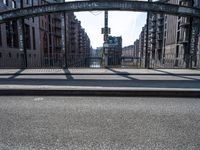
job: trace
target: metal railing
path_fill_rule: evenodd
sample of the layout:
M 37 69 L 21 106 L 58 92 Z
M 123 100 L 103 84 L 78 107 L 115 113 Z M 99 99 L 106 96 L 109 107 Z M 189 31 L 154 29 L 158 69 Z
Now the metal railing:
M 56 54 L 49 56 L 43 57 L 39 54 L 28 54 L 27 67 L 28 68 L 66 68 L 64 67 L 71 68 L 102 68 L 106 66 L 103 66 L 104 59 L 100 57 L 93 57 L 88 54 L 78 54 L 74 55 L 72 54 L 65 57 L 64 55 L 59 53 L 60 54 Z M 186 68 L 186 64 L 188 58 L 190 62 L 190 68 L 200 68 L 200 54 L 194 55 L 196 56 L 191 56 L 187 58 L 183 55 L 179 55 L 177 58 L 175 54 L 164 54 L 166 55 L 159 59 L 156 56 L 153 60 L 153 58 L 150 58 L 149 63 L 149 67 L 152 68 L 161 68 L 182 69 Z M 124 68 L 145 68 L 145 58 L 137 57 L 126 57 L 128 58 L 116 56 L 118 57 L 108 57 L 108 66 L 105 67 Z M 15 54 L 11 53 L 13 54 L 6 54 L 6 57 L 1 55 L 0 58 L 0 69 L 11 68 L 26 68 L 25 66 L 25 62 L 24 55 L 22 54 Z

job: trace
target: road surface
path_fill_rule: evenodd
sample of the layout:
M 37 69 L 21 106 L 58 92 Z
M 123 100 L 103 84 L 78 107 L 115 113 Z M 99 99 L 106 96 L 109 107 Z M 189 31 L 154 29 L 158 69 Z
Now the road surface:
M 151 150 L 200 150 L 200 99 L 150 98 L 94 97 L 0 97 L 0 150 L 86 150 L 142 150 L 146 149 Z

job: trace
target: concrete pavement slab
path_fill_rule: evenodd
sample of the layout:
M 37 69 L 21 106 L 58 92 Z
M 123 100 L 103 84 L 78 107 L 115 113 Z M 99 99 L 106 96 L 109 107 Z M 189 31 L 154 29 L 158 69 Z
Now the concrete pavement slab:
M 40 74 L 38 75 L 45 74 L 43 75 L 48 74 L 56 75 L 63 74 L 99 74 L 121 74 L 133 74 L 144 75 L 146 74 L 155 75 L 153 74 L 157 75 L 161 74 L 162 75 L 174 74 L 191 75 L 200 75 L 200 70 L 196 69 L 126 69 L 120 68 L 122 69 L 116 68 L 98 69 L 76 68 L 78 69 L 0 69 L 0 75 L 8 75 L 17 74 L 26 75 L 36 74 L 34 75 Z

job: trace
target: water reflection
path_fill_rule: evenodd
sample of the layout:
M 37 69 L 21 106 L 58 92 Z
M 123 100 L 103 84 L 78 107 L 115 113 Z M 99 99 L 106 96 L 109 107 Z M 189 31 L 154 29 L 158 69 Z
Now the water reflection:
M 100 68 L 101 66 L 101 60 L 95 59 L 93 60 L 91 60 L 90 63 L 90 68 Z

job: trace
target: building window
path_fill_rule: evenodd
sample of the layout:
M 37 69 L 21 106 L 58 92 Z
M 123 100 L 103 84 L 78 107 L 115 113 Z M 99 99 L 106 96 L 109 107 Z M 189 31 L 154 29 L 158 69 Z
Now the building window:
M 8 47 L 12 47 L 12 42 L 11 29 L 10 24 L 8 21 L 6 24 L 6 33 L 7 41 L 7 45 Z
M 180 39 L 180 31 L 178 31 L 177 36 L 177 40 L 179 43 Z
M 33 44 L 33 48 L 35 51 L 36 47 L 35 36 L 35 29 L 36 28 L 32 27 L 32 32 Z
M 16 3 L 16 1 L 14 0 L 12 0 L 12 8 L 17 8 Z
M 30 4 L 30 0 L 26 0 L 26 3 L 27 5 Z
M 7 42 L 7 46 L 13 48 L 11 47 L 17 48 L 19 47 L 18 38 L 18 32 L 17 28 L 18 29 L 17 25 L 17 21 L 10 21 L 12 22 L 7 22 L 6 25 L 6 30 Z
M 9 56 L 11 59 L 12 56 L 10 52 L 9 51 Z
M 0 46 L 2 46 L 2 41 L 1 28 L 1 24 L 0 26 Z
M 26 47 L 27 49 L 31 49 L 31 41 L 30 38 L 31 40 L 30 35 L 30 26 L 26 24 L 25 25 L 25 39 Z
M 19 48 L 18 34 L 18 26 L 17 21 L 13 21 L 12 24 L 12 32 L 13 30 L 12 36 L 13 42 L 12 40 L 13 44 L 12 42 L 14 48 Z
M 180 57 L 179 56 L 179 45 L 177 45 L 176 48 L 176 58 Z
M 43 43 L 44 54 L 48 54 L 48 40 L 47 42 L 48 38 L 47 40 L 47 34 L 45 33 L 44 32 Z
M 2 57 L 2 53 L 0 51 L 0 59 Z
M 8 5 L 8 0 L 3 0 L 3 3 L 8 6 L 9 4 Z

